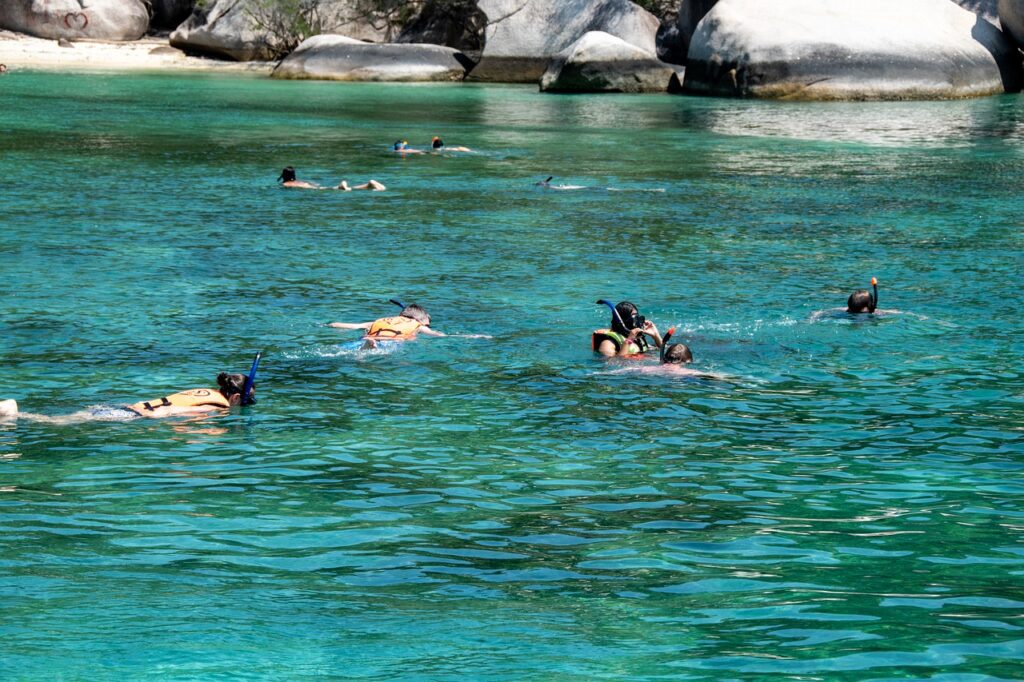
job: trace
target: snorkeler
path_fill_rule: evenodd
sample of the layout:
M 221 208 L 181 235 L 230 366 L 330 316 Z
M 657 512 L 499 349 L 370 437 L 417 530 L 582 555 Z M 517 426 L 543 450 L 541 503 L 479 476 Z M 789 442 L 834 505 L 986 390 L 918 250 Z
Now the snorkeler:
M 129 405 L 100 405 L 66 415 L 54 416 L 20 412 L 15 400 L 0 400 L 0 418 L 20 418 L 60 425 L 72 424 L 90 421 L 125 421 L 141 418 L 159 418 L 196 415 L 255 403 L 255 377 L 261 357 L 259 352 L 254 359 L 249 375 L 221 372 L 216 379 L 218 389 L 200 388 L 186 390 L 148 401 L 142 401 Z
M 872 293 L 865 290 L 858 290 L 854 292 L 849 296 L 847 304 L 847 312 L 853 314 L 874 313 L 877 308 L 878 302 L 877 278 L 872 277 L 871 281 L 872 289 Z
M 534 184 L 545 189 L 558 190 L 575 190 L 590 189 L 589 187 L 580 185 L 554 185 L 550 184 L 554 176 L 550 176 L 545 179 Z
M 472 152 L 473 150 L 464 146 L 446 147 L 444 142 L 440 137 L 434 136 L 432 139 L 432 150 L 435 152 L 447 151 L 456 152 Z
M 283 169 L 277 180 L 282 187 L 291 188 L 316 189 L 323 189 L 317 185 L 297 179 L 295 168 L 289 165 Z
M 366 330 L 364 337 L 364 348 L 371 348 L 376 347 L 378 341 L 402 341 L 415 339 L 417 335 L 421 333 L 428 336 L 441 337 L 448 335 L 430 328 L 431 317 L 426 310 L 416 304 L 405 305 L 399 301 L 391 298 L 390 302 L 402 308 L 401 312 L 396 316 L 380 318 L 371 322 L 353 323 L 333 322 L 326 326 L 341 329 L 359 329 Z
M 659 348 L 664 344 L 655 324 L 642 316 L 635 305 L 627 301 L 623 301 L 616 305 L 603 299 L 596 303 L 608 306 L 612 312 L 610 328 L 596 330 L 591 334 L 592 351 L 608 357 L 635 355 L 648 351 L 651 347 L 644 336 L 649 336 L 654 342 L 655 346 Z
M 386 191 L 386 186 L 372 178 L 366 183 L 354 186 L 350 186 L 346 180 L 342 180 L 336 187 L 325 187 L 297 179 L 294 167 L 288 166 L 282 170 L 281 174 L 278 179 L 282 187 L 290 188 L 313 189 L 321 190 L 332 189 L 343 191 L 363 190 L 380 191 Z
M 425 153 L 421 150 L 412 148 L 408 146 L 408 140 L 398 140 L 393 145 L 392 151 L 403 154 L 420 154 Z

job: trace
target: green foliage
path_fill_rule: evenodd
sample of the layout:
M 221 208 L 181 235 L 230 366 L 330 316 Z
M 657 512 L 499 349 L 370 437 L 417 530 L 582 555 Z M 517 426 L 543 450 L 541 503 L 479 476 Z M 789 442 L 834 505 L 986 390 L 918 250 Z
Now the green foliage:
M 265 56 L 274 59 L 282 58 L 292 51 L 304 40 L 324 31 L 324 16 L 321 10 L 322 0 L 249 0 L 245 9 L 257 29 L 266 35 Z
M 671 16 L 675 16 L 678 13 L 682 0 L 633 0 L 633 2 L 660 18 L 664 19 Z

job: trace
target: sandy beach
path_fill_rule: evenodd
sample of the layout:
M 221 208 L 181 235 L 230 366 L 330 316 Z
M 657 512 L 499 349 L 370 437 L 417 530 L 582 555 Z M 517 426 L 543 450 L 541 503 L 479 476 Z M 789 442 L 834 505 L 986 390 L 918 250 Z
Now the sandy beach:
M 10 72 L 24 69 L 58 71 L 134 71 L 153 70 L 186 71 L 237 72 L 269 74 L 275 65 L 271 62 L 237 62 L 188 56 L 178 49 L 171 47 L 167 38 L 148 37 L 132 42 L 79 41 L 62 46 L 56 41 L 37 38 L 7 31 L 0 31 L 0 63 L 6 64 Z

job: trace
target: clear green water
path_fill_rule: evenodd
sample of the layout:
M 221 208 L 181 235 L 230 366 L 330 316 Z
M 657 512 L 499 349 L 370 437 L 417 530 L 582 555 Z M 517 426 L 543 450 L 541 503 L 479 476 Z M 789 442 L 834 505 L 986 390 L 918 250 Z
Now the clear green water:
M 215 77 L 11 74 L 0 80 L 0 170 L 7 179 L 0 201 L 0 396 L 52 415 L 209 384 L 219 370 L 245 371 L 255 348 L 266 349 L 258 407 L 209 420 L 55 426 L 23 421 L 0 428 L 0 653 L 4 680 L 410 679 L 415 680 L 891 679 L 970 680 L 1019 678 L 1024 657 L 1024 443 L 1021 214 L 1024 179 L 1024 100 L 1014 97 L 950 103 L 795 105 L 664 97 L 542 96 L 527 88 L 345 85 Z M 589 331 L 608 320 L 596 298 L 629 299 L 692 346 L 700 369 L 730 375 L 729 380 L 683 380 L 619 371 L 589 354 Z M 493 334 L 495 339 L 423 339 L 392 354 L 360 356 L 338 344 L 354 337 L 321 325 L 393 314 L 391 295 L 424 303 L 444 331 Z M 811 315 L 838 306 L 874 274 L 882 282 L 882 307 L 903 312 L 857 322 Z M 282 191 L 273 180 L 287 163 L 318 183 L 377 178 L 392 188 L 385 194 Z M 467 158 L 397 158 L 386 150 L 398 136 L 423 145 L 433 133 L 486 152 Z M 563 181 L 666 192 L 543 192 L 530 184 L 551 173 Z

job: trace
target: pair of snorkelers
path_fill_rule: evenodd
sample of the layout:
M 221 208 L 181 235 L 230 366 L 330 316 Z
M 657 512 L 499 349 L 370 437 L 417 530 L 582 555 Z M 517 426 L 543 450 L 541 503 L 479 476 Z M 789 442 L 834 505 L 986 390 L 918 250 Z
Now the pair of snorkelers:
M 652 348 L 647 339 L 651 340 L 659 351 L 660 363 L 664 365 L 683 365 L 693 362 L 692 352 L 686 345 L 681 343 L 669 344 L 669 340 L 674 333 L 674 328 L 670 328 L 663 338 L 659 332 L 655 324 L 644 317 L 633 303 L 626 301 L 614 304 L 602 298 L 596 304 L 608 306 L 613 313 L 609 327 L 593 331 L 591 335 L 591 344 L 593 351 L 607 357 L 634 357 L 642 355 Z
M 431 143 L 431 152 L 438 153 L 446 151 L 451 152 L 472 152 L 473 150 L 464 146 L 446 146 L 443 140 L 437 136 L 433 136 Z M 404 154 L 422 154 L 426 151 L 409 147 L 408 140 L 398 140 L 393 144 L 392 151 Z
M 198 388 L 182 391 L 151 400 L 138 402 L 128 405 L 118 405 L 98 406 L 66 415 L 56 416 L 20 412 L 17 402 L 9 399 L 0 401 L 0 419 L 20 418 L 60 425 L 74 424 L 89 421 L 125 421 L 141 418 L 158 418 L 202 415 L 207 413 L 226 410 L 236 406 L 246 406 L 255 404 L 255 380 L 262 353 L 256 354 L 248 375 L 222 372 L 216 377 L 217 389 Z
M 388 300 L 402 309 L 398 316 L 389 316 L 366 322 L 355 323 L 333 322 L 328 324 L 329 327 L 350 330 L 365 330 L 362 349 L 378 348 L 382 343 L 412 340 L 419 334 L 436 337 L 459 336 L 463 338 L 490 338 L 489 336 L 470 334 L 450 335 L 430 328 L 431 318 L 425 309 L 415 303 L 407 305 L 396 299 Z
M 319 190 L 326 189 L 345 191 L 360 190 L 383 191 L 387 188 L 381 183 L 373 179 L 361 185 L 351 186 L 343 179 L 336 187 L 325 187 L 305 181 L 297 179 L 295 167 L 289 166 L 282 170 L 280 175 L 277 180 L 284 188 L 313 189 Z

